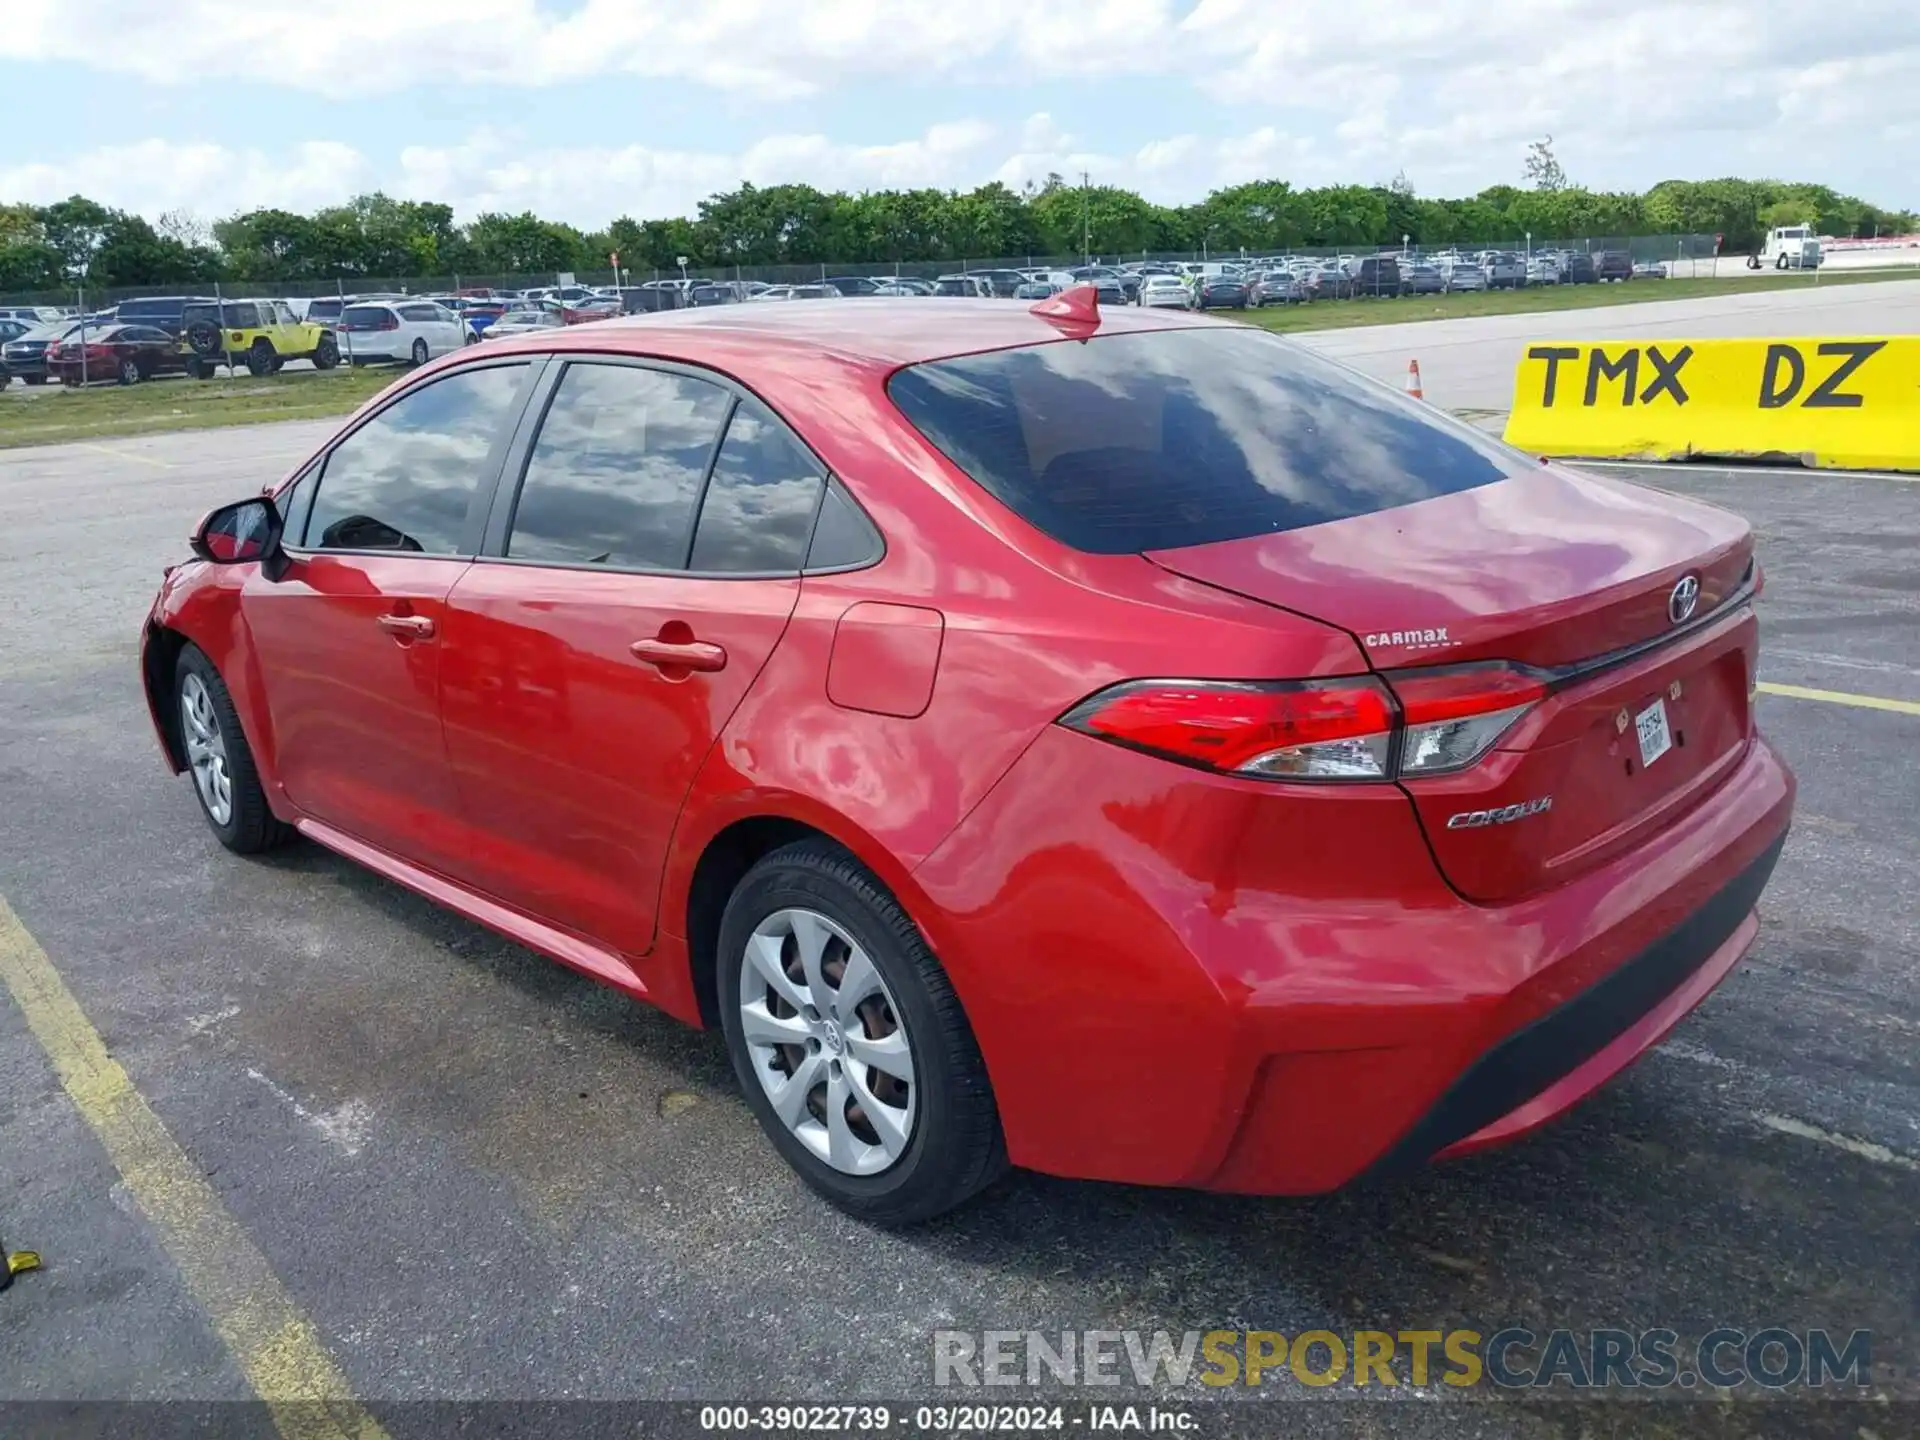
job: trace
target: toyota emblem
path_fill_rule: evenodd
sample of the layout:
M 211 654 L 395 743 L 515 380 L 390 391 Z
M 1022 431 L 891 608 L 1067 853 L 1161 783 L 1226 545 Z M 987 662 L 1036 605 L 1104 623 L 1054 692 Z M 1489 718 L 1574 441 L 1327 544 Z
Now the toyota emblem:
M 1684 623 L 1694 614 L 1698 602 L 1700 586 L 1699 577 L 1690 574 L 1681 578 L 1670 593 L 1668 608 L 1669 620 L 1676 625 Z

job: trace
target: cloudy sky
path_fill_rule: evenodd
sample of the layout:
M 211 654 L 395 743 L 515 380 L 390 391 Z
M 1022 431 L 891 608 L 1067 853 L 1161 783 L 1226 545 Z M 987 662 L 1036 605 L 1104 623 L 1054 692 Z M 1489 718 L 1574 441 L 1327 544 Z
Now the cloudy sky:
M 0 49 L 11 119 L 0 155 L 0 200 L 48 201 L 76 191 L 151 215 L 181 207 L 208 218 L 266 204 L 306 210 L 368 189 L 452 203 L 463 219 L 486 209 L 528 209 L 583 225 L 692 212 L 699 197 L 745 180 L 851 189 L 1022 181 L 1081 171 L 1173 203 L 1249 178 L 1383 183 L 1403 169 L 1423 195 L 1455 195 L 1519 179 L 1527 140 L 1549 133 L 1570 177 L 1594 188 L 1643 188 L 1663 178 L 1741 174 L 1822 180 L 1882 205 L 1920 207 L 1920 5 L 1914 0 L 1686 2 L 1682 0 L 1338 0 L 471 0 L 0 0 Z

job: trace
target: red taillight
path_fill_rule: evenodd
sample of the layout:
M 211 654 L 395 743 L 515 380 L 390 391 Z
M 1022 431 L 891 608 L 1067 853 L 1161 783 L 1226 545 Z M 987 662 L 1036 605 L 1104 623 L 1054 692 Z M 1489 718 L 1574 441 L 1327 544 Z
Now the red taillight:
M 1391 701 L 1379 684 L 1366 676 L 1327 681 L 1265 683 L 1160 680 L 1131 682 L 1097 693 L 1062 717 L 1062 723 L 1081 732 L 1210 769 L 1264 778 L 1316 780 L 1386 779 L 1393 720 Z
M 1548 686 L 1540 675 L 1515 665 L 1452 667 L 1391 672 L 1385 677 L 1400 701 L 1404 729 L 1398 767 L 1403 776 L 1433 775 L 1459 770 L 1475 763 L 1535 704 L 1547 695 Z
M 1453 667 L 1304 682 L 1246 682 L 1155 680 L 1128 682 L 1097 693 L 1063 716 L 1060 723 L 1089 735 L 1212 770 L 1264 779 L 1365 781 L 1442 774 L 1474 764 L 1548 691 L 1546 680 L 1521 666 L 1494 665 Z

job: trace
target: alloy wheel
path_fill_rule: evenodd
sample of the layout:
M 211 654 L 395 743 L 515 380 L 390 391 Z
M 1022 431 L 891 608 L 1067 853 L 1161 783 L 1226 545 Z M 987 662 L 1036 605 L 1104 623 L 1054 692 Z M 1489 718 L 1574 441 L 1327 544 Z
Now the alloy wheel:
M 742 1033 L 756 1076 L 781 1123 L 822 1162 L 847 1175 L 874 1175 L 890 1167 L 903 1156 L 913 1136 L 918 1103 L 912 1047 L 895 1000 L 878 968 L 845 928 L 814 910 L 791 908 L 770 913 L 752 932 L 741 960 L 739 1002 Z
M 225 740 L 211 695 L 200 675 L 187 674 L 180 689 L 182 732 L 189 764 L 201 802 L 215 825 L 225 826 L 230 823 L 233 814 L 232 787 Z

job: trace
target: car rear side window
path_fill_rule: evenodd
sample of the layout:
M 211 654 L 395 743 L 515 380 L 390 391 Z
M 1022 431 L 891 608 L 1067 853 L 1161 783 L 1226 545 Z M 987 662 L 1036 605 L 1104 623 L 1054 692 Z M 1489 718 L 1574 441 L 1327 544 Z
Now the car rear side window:
M 762 403 L 749 397 L 737 404 L 715 462 L 702 504 L 689 567 L 696 572 L 797 572 L 803 565 L 824 479 L 823 469 Z
M 686 565 L 696 506 L 733 396 L 724 387 L 689 376 L 631 366 L 575 363 L 566 368 L 533 446 L 513 517 L 506 554 L 513 559 L 631 569 L 681 569 Z
M 913 365 L 888 382 L 893 402 L 936 447 L 1015 513 L 1058 541 L 1087 553 L 1116 554 L 1218 542 L 1341 520 L 1475 487 L 1521 472 L 1520 458 L 1465 426 L 1270 335 L 1237 327 L 1097 336 Z
M 342 440 L 326 457 L 305 531 L 305 544 L 314 549 L 394 550 L 431 555 L 467 554 L 468 513 L 487 475 L 487 460 L 512 413 L 526 367 L 524 363 L 463 369 L 409 392 Z

